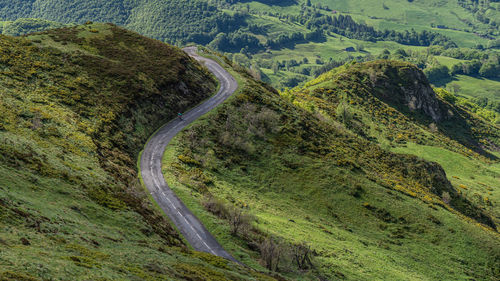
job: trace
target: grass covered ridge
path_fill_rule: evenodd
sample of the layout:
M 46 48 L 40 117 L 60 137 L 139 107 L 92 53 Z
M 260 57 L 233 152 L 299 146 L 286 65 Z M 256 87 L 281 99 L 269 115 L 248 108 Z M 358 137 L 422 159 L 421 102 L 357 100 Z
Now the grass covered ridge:
M 137 180 L 136 157 L 150 134 L 167 120 L 211 95 L 216 88 L 216 82 L 208 72 L 179 49 L 108 24 L 90 24 L 83 26 L 58 29 L 19 38 L 4 36 L 0 38 L 0 191 L 0 280 L 45 280 L 54 279 L 77 280 L 119 280 L 130 279 L 153 280 L 191 279 L 201 276 L 208 280 L 262 280 L 266 277 L 229 263 L 188 251 L 178 235 L 163 215 L 154 208 Z
M 388 140 L 396 142 L 412 141 L 446 147 L 451 150 L 460 150 L 464 154 L 471 156 L 479 154 L 492 159 L 497 159 L 487 151 L 497 150 L 500 145 L 500 131 L 498 126 L 490 123 L 467 111 L 466 107 L 450 104 L 434 93 L 425 77 L 416 67 L 409 63 L 383 60 L 358 64 L 351 63 L 324 74 L 300 87 L 284 93 L 284 95 L 296 100 L 297 104 L 309 104 L 312 108 L 332 116 L 338 115 L 338 105 L 342 104 L 344 109 L 350 111 L 350 120 L 339 120 L 350 125 L 352 130 L 366 138 L 379 140 L 382 135 Z M 434 110 L 435 118 L 430 115 Z M 446 92 L 441 89 L 438 93 Z
M 431 123 L 423 114 L 399 111 L 381 100 L 373 104 L 371 114 L 362 106 L 376 99 L 370 82 L 363 74 L 386 66 L 404 72 L 410 65 L 391 62 L 375 63 L 341 67 L 311 84 L 307 88 L 281 94 L 240 72 L 247 82 L 240 93 L 176 137 L 173 144 L 167 148 L 164 168 L 167 181 L 224 246 L 245 263 L 269 268 L 267 259 L 270 240 L 281 246 L 282 256 L 276 267 L 270 267 L 286 276 L 300 280 L 333 279 L 360 280 L 433 280 L 438 279 L 461 280 L 469 279 L 494 280 L 499 273 L 495 266 L 500 257 L 500 241 L 495 231 L 465 216 L 461 212 L 493 227 L 493 223 L 488 211 L 472 203 L 448 181 L 442 166 L 411 155 L 390 153 L 389 148 L 397 143 L 398 133 L 406 132 L 409 138 L 435 144 L 446 139 L 446 145 L 486 163 L 495 161 L 470 150 L 451 137 L 428 128 Z M 312 267 L 303 267 L 293 258 L 298 244 L 311 248 Z M 250 225 L 234 234 L 234 207 L 250 217 Z M 400 79 L 386 86 L 390 89 L 405 81 L 404 74 Z M 368 128 L 363 124 L 372 125 L 383 119 L 378 127 Z M 373 72 L 379 78 L 384 79 L 384 75 Z

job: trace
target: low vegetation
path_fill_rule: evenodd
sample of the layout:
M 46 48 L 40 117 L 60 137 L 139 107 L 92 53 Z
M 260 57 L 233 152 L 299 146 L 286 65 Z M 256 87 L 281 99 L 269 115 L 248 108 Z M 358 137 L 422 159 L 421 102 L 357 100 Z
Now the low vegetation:
M 469 279 L 494 280 L 499 273 L 495 266 L 500 256 L 500 245 L 497 231 L 498 193 L 490 207 L 480 204 L 454 180 L 449 181 L 441 165 L 412 155 L 410 150 L 397 150 L 408 155 L 389 152 L 395 147 L 418 143 L 453 153 L 486 166 L 496 165 L 499 129 L 463 109 L 441 100 L 435 95 L 422 72 L 406 62 L 378 61 L 364 64 L 350 64 L 329 72 L 300 88 L 279 93 L 265 84 L 253 80 L 245 70 L 237 74 L 245 82 L 240 93 L 180 134 L 167 149 L 164 161 L 165 177 L 175 191 L 234 256 L 251 266 L 276 271 L 285 276 L 301 280 L 334 279 L 359 280 L 398 280 Z M 434 120 L 424 108 L 411 108 L 404 100 L 410 92 L 417 95 L 423 93 L 443 112 L 442 118 Z M 231 222 L 223 213 L 233 207 L 252 217 L 246 231 L 235 234 Z M 475 130 L 459 131 L 450 125 L 461 121 Z M 498 175 L 493 167 L 485 185 L 493 183 Z M 475 193 L 487 190 L 474 188 Z M 489 143 L 479 145 L 486 138 Z M 178 159 L 193 159 L 186 162 Z

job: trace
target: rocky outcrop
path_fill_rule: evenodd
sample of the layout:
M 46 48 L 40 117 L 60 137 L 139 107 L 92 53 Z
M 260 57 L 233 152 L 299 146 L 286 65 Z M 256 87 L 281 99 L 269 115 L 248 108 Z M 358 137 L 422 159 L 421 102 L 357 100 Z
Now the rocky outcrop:
M 415 68 L 410 68 L 407 75 L 415 78 L 413 84 L 407 85 L 402 85 L 401 90 L 407 106 L 411 111 L 419 110 L 423 111 L 426 115 L 430 116 L 435 122 L 438 122 L 445 118 L 446 115 L 446 111 L 442 112 L 442 107 L 434 92 L 428 82 L 424 74 L 419 70 Z
M 413 112 L 420 112 L 431 118 L 435 122 L 439 122 L 447 118 L 448 112 L 445 104 L 437 98 L 424 73 L 416 67 L 409 64 L 399 65 L 392 62 L 381 61 L 372 66 L 376 69 L 369 69 L 372 86 L 376 89 L 375 93 L 377 97 L 390 104 L 403 110 L 407 110 Z

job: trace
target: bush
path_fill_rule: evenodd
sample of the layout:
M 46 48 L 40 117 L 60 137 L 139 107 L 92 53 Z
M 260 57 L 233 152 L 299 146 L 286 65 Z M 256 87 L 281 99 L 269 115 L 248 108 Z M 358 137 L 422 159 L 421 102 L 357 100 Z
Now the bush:
M 230 216 L 230 212 L 223 201 L 215 197 L 209 197 L 203 202 L 203 206 L 204 206 L 206 210 L 220 218 L 225 219 L 229 218 Z
M 304 243 L 300 243 L 292 246 L 292 257 L 294 262 L 297 266 L 297 268 L 301 270 L 305 270 L 310 269 L 314 267 L 312 261 L 312 253 L 311 249 L 308 245 Z
M 0 280 L 5 281 L 10 281 L 8 280 L 17 281 L 37 281 L 38 279 L 24 274 L 10 271 L 6 271 L 0 274 Z
M 265 239 L 259 246 L 261 257 L 263 264 L 268 270 L 273 271 L 278 271 L 279 267 L 280 261 L 284 252 L 284 247 L 282 241 L 274 237 L 270 236 Z
M 434 89 L 435 93 L 441 98 L 446 101 L 453 104 L 454 103 L 457 101 L 457 97 L 453 94 L 445 89 L 441 88 L 438 88 Z
M 247 213 L 241 208 L 235 207 L 231 207 L 229 213 L 229 220 L 231 228 L 231 234 L 235 236 L 239 235 L 243 236 L 247 236 L 249 231 L 251 228 L 251 224 L 254 219 L 252 216 Z
M 189 156 L 185 155 L 179 155 L 178 158 L 180 161 L 188 165 L 199 166 L 202 164 L 198 161 Z
M 336 117 L 338 121 L 342 123 L 347 127 L 352 123 L 353 117 L 353 113 L 351 108 L 348 104 L 344 103 L 342 103 L 338 105 L 336 111 Z
M 484 63 L 479 70 L 479 75 L 483 77 L 490 78 L 496 78 L 500 77 L 500 65 L 492 63 Z
M 206 210 L 220 218 L 228 221 L 230 225 L 231 230 L 231 234 L 235 236 L 239 235 L 243 237 L 247 237 L 251 228 L 251 224 L 255 219 L 252 215 L 248 214 L 243 208 L 236 207 L 232 205 L 227 204 L 220 199 L 210 196 L 202 203 Z
M 436 66 L 429 68 L 425 69 L 424 72 L 430 82 L 434 83 L 439 82 L 439 81 L 448 79 L 451 77 L 450 72 L 447 66 L 443 65 L 438 65 L 440 66 Z

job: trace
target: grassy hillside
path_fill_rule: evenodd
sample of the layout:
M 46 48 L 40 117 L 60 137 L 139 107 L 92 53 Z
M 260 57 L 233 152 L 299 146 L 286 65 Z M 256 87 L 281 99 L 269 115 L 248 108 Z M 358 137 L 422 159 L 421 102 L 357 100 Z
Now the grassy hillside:
M 495 27 L 500 22 L 500 14 L 497 9 L 498 3 L 491 2 L 487 4 L 479 3 L 475 1 L 435 1 L 429 0 L 401 1 L 392 1 L 376 2 L 364 0 L 347 1 L 337 0 L 312 0 L 312 3 L 326 5 L 333 9 L 343 12 L 351 13 L 357 15 L 357 18 L 363 19 L 380 28 L 395 29 L 408 29 L 408 27 L 419 29 L 427 29 L 431 28 L 440 29 L 455 40 L 461 43 L 466 44 L 472 47 L 476 42 L 473 33 L 499 32 Z M 484 15 L 489 18 L 488 23 L 482 20 Z
M 461 191 L 464 195 L 476 204 L 488 210 L 496 219 L 500 218 L 500 208 L 497 206 L 500 199 L 498 188 L 494 188 L 498 185 L 500 173 L 500 163 L 498 162 L 491 164 L 482 162 L 448 150 L 438 147 L 432 146 L 420 145 L 413 143 L 409 143 L 405 145 L 398 145 L 391 148 L 391 151 L 416 155 L 430 161 L 434 161 L 440 164 L 446 172 L 449 179 L 454 186 Z
M 456 80 L 454 79 L 447 82 L 446 86 L 451 89 L 458 85 L 459 89 L 458 93 L 461 94 L 474 97 L 480 100 L 484 100 L 500 102 L 500 81 L 497 79 L 495 80 L 478 77 L 472 77 L 464 75 L 459 75 Z
M 322 75 L 300 87 L 284 93 L 300 97 L 302 102 L 312 103 L 321 110 L 333 116 L 339 104 L 343 104 L 347 111 L 351 111 L 351 121 L 354 130 L 366 138 L 380 140 L 382 136 L 386 139 L 393 141 L 418 141 L 422 143 L 445 146 L 450 149 L 463 150 L 471 150 L 491 158 L 496 159 L 487 149 L 496 150 L 500 143 L 500 133 L 497 126 L 489 123 L 469 112 L 463 107 L 440 99 L 432 90 L 427 79 L 422 72 L 410 63 L 382 60 L 358 64 L 354 62 L 343 66 Z M 410 84 L 415 81 L 415 85 Z
M 493 228 L 498 222 L 498 192 L 493 188 L 499 177 L 496 154 L 488 152 L 486 146 L 475 146 L 478 135 L 472 134 L 462 139 L 446 133 L 445 124 L 426 126 L 433 123 L 425 113 L 406 110 L 377 95 L 384 92 L 394 93 L 393 99 L 404 93 L 393 90 L 402 86 L 408 89 L 417 86 L 416 94 L 430 89 L 423 74 L 409 64 L 382 61 L 369 64 L 356 64 L 335 70 L 310 83 L 306 88 L 280 94 L 271 88 L 252 79 L 243 71 L 237 73 L 245 83 L 240 93 L 176 137 L 165 153 L 164 168 L 167 181 L 231 253 L 253 267 L 266 267 L 298 280 L 438 280 L 495 280 L 499 273 L 496 265 L 500 257 L 500 242 L 498 234 Z M 469 197 L 469 192 L 458 186 L 455 178 L 450 182 L 441 166 L 414 156 L 388 152 L 408 141 L 405 153 L 412 153 L 410 141 L 418 142 L 454 155 L 463 162 L 488 167 L 480 179 L 486 185 L 473 191 L 485 197 L 484 191 L 494 192 L 490 207 L 482 207 Z M 494 140 L 488 148 L 493 149 L 498 145 L 499 129 L 469 115 L 461 109 L 445 103 L 428 93 L 433 101 L 472 122 L 478 122 L 490 131 L 481 136 Z M 279 254 L 270 254 L 269 248 L 278 249 Z
M 498 213 L 498 207 L 490 202 L 486 202 L 496 184 L 498 175 L 495 168 L 498 163 L 498 155 L 500 140 L 500 128 L 469 112 L 467 107 L 457 102 L 453 104 L 441 99 L 444 89 L 437 89 L 438 95 L 434 95 L 425 78 L 412 64 L 384 61 L 347 65 L 325 74 L 310 82 L 303 88 L 299 88 L 285 94 L 299 99 L 299 103 L 304 103 L 327 115 L 333 115 L 353 132 L 388 149 L 396 147 L 397 151 L 410 153 L 442 164 L 446 172 L 458 177 L 459 167 L 475 167 L 478 178 L 484 172 L 486 178 L 475 180 L 471 171 L 467 177 L 472 176 L 472 180 L 466 184 L 482 185 L 482 192 L 472 194 L 466 191 L 468 186 L 457 182 L 455 178 L 450 178 L 465 196 L 483 206 Z M 421 93 L 429 92 L 429 99 L 425 99 Z M 418 81 L 418 86 L 409 84 L 414 80 Z M 421 108 L 411 108 L 420 103 Z M 434 118 L 429 116 L 429 112 L 434 114 Z M 450 166 L 451 161 L 457 166 Z M 347 76 L 351 81 L 345 82 Z M 497 222 L 499 217 L 495 215 Z
M 154 206 L 138 181 L 136 163 L 139 151 L 151 133 L 167 120 L 211 95 L 216 88 L 216 82 L 208 72 L 179 49 L 108 24 L 93 24 L 54 30 L 19 38 L 0 35 L 0 46 L 0 222 L 0 280 L 200 280 L 265 280 L 267 277 L 206 254 L 191 252 L 163 214 Z
M 40 18 L 68 23 L 74 22 L 81 23 L 90 20 L 114 23 L 132 28 L 154 38 L 168 39 L 170 42 L 201 39 L 202 36 L 209 42 L 213 40 L 219 32 L 232 32 L 246 26 L 238 26 L 247 18 L 251 23 L 268 18 L 265 23 L 274 29 L 281 28 L 272 22 L 290 22 L 290 16 L 303 16 L 304 7 L 322 14 L 343 13 L 353 15 L 357 20 L 365 22 L 381 30 L 385 29 L 403 31 L 411 29 L 441 32 L 452 37 L 462 45 L 472 47 L 481 39 L 478 35 L 489 38 L 499 36 L 497 27 L 500 21 L 497 3 L 493 1 L 479 2 L 470 0 L 458 1 L 442 1 L 438 3 L 428 0 L 420 0 L 405 2 L 389 0 L 382 3 L 375 3 L 366 0 L 346 1 L 337 0 L 297 1 L 244 1 L 224 0 L 214 1 L 192 0 L 173 1 L 169 0 L 141 1 L 69 1 L 63 2 L 50 0 L 41 2 L 11 1 L 1 1 L 0 17 L 6 20 L 13 20 L 24 17 Z M 235 10 L 240 15 L 234 15 Z

